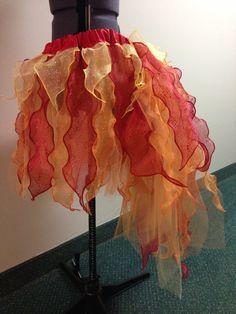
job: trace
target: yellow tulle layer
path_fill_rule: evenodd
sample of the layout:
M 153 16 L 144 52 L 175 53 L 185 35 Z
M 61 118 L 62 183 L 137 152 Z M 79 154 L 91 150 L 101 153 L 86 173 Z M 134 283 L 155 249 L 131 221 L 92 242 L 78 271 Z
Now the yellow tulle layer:
M 33 198 L 48 190 L 55 201 L 70 209 L 81 208 L 89 212 L 88 202 L 97 195 L 101 187 L 105 187 L 107 194 L 114 195 L 117 191 L 124 198 L 116 234 L 123 233 L 133 244 L 141 254 L 143 267 L 147 264 L 149 254 L 157 258 L 159 285 L 181 295 L 181 261 L 186 257 L 196 253 L 205 245 L 220 247 L 223 243 L 223 212 L 215 177 L 207 172 L 214 149 L 214 145 L 208 136 L 208 129 L 205 121 L 197 118 L 195 114 L 195 100 L 183 88 L 180 82 L 180 71 L 167 63 L 165 55 L 152 46 L 133 39 L 126 42 L 99 41 L 91 47 L 71 47 L 52 53 L 45 53 L 17 65 L 15 71 L 15 91 L 20 111 L 16 121 L 16 130 L 19 137 L 14 157 L 22 194 L 28 188 Z M 196 180 L 197 171 L 202 172 L 202 179 Z

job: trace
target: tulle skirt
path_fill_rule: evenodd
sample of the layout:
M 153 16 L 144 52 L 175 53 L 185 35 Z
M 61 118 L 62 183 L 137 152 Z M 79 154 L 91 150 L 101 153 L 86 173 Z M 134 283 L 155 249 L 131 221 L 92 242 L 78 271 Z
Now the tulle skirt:
M 196 116 L 195 99 L 186 92 L 180 82 L 181 71 L 169 65 L 164 54 L 153 46 L 134 37 L 129 39 L 111 30 L 92 30 L 74 35 L 70 35 L 47 44 L 42 54 L 34 58 L 18 63 L 15 70 L 15 91 L 20 111 L 16 120 L 16 131 L 18 135 L 17 147 L 14 155 L 21 192 L 28 189 L 33 198 L 48 190 L 54 200 L 69 209 L 83 208 L 86 212 L 90 211 L 88 203 L 103 188 L 109 196 L 118 193 L 124 198 L 116 234 L 123 233 L 140 253 L 142 258 L 142 267 L 146 266 L 150 254 L 157 260 L 159 285 L 181 295 L 181 262 L 185 257 L 197 253 L 205 243 L 216 248 L 223 243 L 222 224 L 223 210 L 216 185 L 215 177 L 207 173 L 214 149 L 206 122 Z M 202 179 L 196 180 L 196 172 L 202 172 Z M 206 203 L 210 205 L 212 211 L 210 215 Z M 203 202 L 203 193 L 207 202 Z

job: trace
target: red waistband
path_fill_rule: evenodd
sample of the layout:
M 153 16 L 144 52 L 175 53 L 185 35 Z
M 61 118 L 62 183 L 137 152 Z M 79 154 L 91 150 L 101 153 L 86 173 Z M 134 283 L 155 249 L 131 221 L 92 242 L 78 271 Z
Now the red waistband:
M 106 42 L 112 45 L 118 43 L 120 44 L 129 43 L 129 40 L 127 38 L 111 29 L 93 29 L 73 35 L 68 35 L 57 39 L 49 43 L 47 43 L 44 49 L 43 54 L 54 54 L 59 51 L 62 51 L 66 49 L 75 47 L 82 48 L 90 48 L 99 42 Z

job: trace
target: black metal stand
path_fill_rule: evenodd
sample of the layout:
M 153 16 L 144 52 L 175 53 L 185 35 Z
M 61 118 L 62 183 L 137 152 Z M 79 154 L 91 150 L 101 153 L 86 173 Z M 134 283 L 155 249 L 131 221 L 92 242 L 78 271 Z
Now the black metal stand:
M 96 268 L 96 203 L 95 198 L 90 201 L 89 205 L 91 211 L 89 217 L 89 277 L 82 277 L 80 270 L 80 254 L 76 254 L 73 259 L 62 265 L 62 268 L 76 284 L 82 296 L 78 302 L 68 313 L 78 313 L 99 314 L 106 313 L 105 304 L 106 300 L 128 289 L 150 277 L 150 273 L 143 274 L 139 276 L 118 284 L 105 286 L 101 285 Z M 91 13 L 89 0 L 79 0 L 78 2 L 77 9 L 80 14 L 80 17 L 78 25 L 79 31 L 82 31 L 90 29 Z M 53 32 L 57 35 L 57 30 L 54 26 Z M 51 5 L 54 4 L 55 0 L 51 0 Z M 117 4 L 117 0 L 115 0 L 116 6 Z
M 78 254 L 71 260 L 66 263 L 62 265 L 63 270 L 70 276 L 71 280 L 77 285 L 82 296 L 78 302 L 68 313 L 71 314 L 77 313 L 100 314 L 108 313 L 106 311 L 105 304 L 106 300 L 114 296 L 119 294 L 141 282 L 150 277 L 149 273 L 144 274 L 115 285 L 106 285 L 108 286 L 101 285 L 96 269 L 96 225 L 95 202 L 94 198 L 90 203 L 91 213 L 89 216 L 89 277 L 82 277 L 80 270 L 80 255 Z

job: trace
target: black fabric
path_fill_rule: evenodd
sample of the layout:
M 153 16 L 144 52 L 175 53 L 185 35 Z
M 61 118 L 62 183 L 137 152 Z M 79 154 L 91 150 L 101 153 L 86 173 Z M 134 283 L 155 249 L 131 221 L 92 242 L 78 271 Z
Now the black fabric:
M 49 0 L 50 10 L 53 15 L 52 28 L 52 39 L 59 38 L 68 34 L 73 34 L 84 30 L 82 26 L 84 23 L 84 10 L 82 10 L 85 0 Z M 119 32 L 119 26 L 117 20 L 119 13 L 119 0 L 91 0 L 91 26 L 90 24 L 91 29 L 102 28 L 108 28 Z

